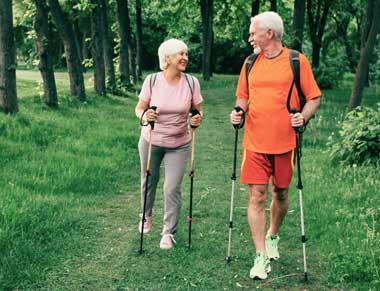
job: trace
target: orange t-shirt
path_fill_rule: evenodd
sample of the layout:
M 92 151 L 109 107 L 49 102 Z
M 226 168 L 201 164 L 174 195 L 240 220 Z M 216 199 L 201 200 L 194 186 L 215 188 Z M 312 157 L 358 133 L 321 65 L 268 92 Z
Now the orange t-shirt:
M 287 98 L 293 77 L 289 56 L 291 50 L 284 48 L 281 55 L 273 59 L 267 59 L 262 52 L 257 58 L 249 74 L 249 91 L 247 87 L 245 61 L 241 70 L 236 93 L 236 97 L 244 99 L 248 99 L 248 110 L 246 118 L 244 139 L 243 140 L 243 148 L 254 152 L 270 154 L 278 154 L 287 152 L 295 148 L 295 134 L 294 130 L 291 126 L 290 115 L 287 109 Z M 321 96 L 321 92 L 314 78 L 311 67 L 307 59 L 303 54 L 299 54 L 300 64 L 300 81 L 302 90 L 307 101 Z M 299 101 L 296 86 L 294 85 L 290 102 L 291 108 L 299 108 Z

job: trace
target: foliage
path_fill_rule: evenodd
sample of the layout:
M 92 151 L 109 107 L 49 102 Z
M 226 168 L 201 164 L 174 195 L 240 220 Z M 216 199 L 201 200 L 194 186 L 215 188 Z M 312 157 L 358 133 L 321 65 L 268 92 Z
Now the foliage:
M 348 113 L 340 127 L 338 139 L 331 135 L 328 144 L 330 148 L 330 156 L 347 164 L 367 164 L 379 162 L 380 158 L 380 104 L 379 102 L 376 110 L 368 107 L 359 107 Z
M 316 80 L 318 84 L 321 89 L 332 89 L 342 81 L 342 76 L 348 69 L 347 61 L 344 54 L 341 49 L 335 56 L 334 58 L 327 56 L 322 61 L 319 67 L 313 70 L 315 75 Z
M 69 84 L 65 73 L 56 73 L 60 97 L 60 108 L 52 110 L 42 105 L 37 94 L 38 71 L 19 72 L 18 89 L 22 111 L 15 116 L 0 115 L 1 152 L 0 187 L 0 290 L 94 290 L 195 290 L 305 290 L 305 285 L 300 278 L 302 270 L 302 252 L 299 238 L 299 206 L 295 184 L 291 184 L 289 213 L 281 230 L 281 260 L 272 263 L 273 272 L 267 282 L 253 281 L 247 276 L 252 265 L 254 249 L 248 226 L 246 212 L 248 190 L 243 184 L 236 187 L 232 252 L 233 262 L 227 266 L 223 259 L 226 255 L 234 132 L 225 114 L 233 107 L 237 76 L 216 75 L 210 83 L 200 80 L 206 115 L 201 127 L 196 131 L 196 170 L 193 206 L 193 250 L 187 250 L 187 221 L 190 181 L 185 175 L 183 185 L 183 209 L 176 239 L 178 243 L 174 249 L 164 253 L 159 248 L 163 205 L 162 178 L 157 192 L 152 232 L 144 238 L 144 255 L 138 255 L 139 236 L 137 229 L 140 208 L 139 167 L 137 144 L 139 135 L 138 122 L 133 111 L 137 98 L 100 97 L 88 92 L 88 103 L 81 104 L 67 96 Z M 304 135 L 302 166 L 308 263 L 311 279 L 307 286 L 307 290 L 380 290 L 380 279 L 378 269 L 380 256 L 379 211 L 374 205 L 380 205 L 380 195 L 373 195 L 380 187 L 378 176 L 379 166 L 357 167 L 342 167 L 329 164 L 330 157 L 324 153 L 329 132 L 337 131 L 335 118 L 343 114 L 349 89 L 325 90 L 322 107 Z

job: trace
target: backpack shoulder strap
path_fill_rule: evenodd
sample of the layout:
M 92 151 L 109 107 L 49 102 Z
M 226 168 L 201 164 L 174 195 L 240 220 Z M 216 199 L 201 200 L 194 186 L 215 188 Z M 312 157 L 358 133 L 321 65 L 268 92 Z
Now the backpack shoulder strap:
M 188 83 L 191 94 L 192 98 L 194 94 L 195 82 L 194 77 L 192 75 L 185 73 L 185 77 L 187 82 Z
M 149 82 L 150 86 L 150 93 L 152 96 L 152 90 L 155 84 L 157 76 L 158 73 L 154 73 L 150 75 L 150 82 L 149 80 L 150 84 Z
M 300 67 L 299 52 L 295 50 L 290 50 L 290 63 L 292 70 L 294 78 L 294 82 L 297 90 L 300 101 L 300 110 L 302 111 L 303 108 L 306 103 L 306 99 L 302 91 L 300 79 Z
M 244 72 L 246 72 L 246 76 L 247 86 L 248 84 L 248 77 L 251 70 L 258 56 L 258 54 L 252 53 L 248 58 L 246 64 L 246 69 L 245 67 L 246 71 Z

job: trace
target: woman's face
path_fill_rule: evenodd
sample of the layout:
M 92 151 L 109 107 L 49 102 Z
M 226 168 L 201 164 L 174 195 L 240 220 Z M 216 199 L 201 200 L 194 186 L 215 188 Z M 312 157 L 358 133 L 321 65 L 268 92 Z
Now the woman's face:
M 171 67 L 176 69 L 182 72 L 183 71 L 185 71 L 188 63 L 188 54 L 187 50 L 184 49 L 170 56 L 169 56 L 167 61 L 169 65 L 168 68 Z

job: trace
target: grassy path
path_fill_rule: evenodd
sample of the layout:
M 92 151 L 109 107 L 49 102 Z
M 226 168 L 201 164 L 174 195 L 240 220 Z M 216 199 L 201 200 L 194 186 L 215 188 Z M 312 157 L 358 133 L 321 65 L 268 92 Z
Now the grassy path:
M 377 221 L 380 211 L 373 205 L 378 205 L 380 199 L 370 194 L 380 186 L 375 177 L 378 169 L 356 169 L 354 173 L 330 163 L 325 144 L 331 131 L 336 131 L 336 121 L 343 117 L 343 93 L 326 91 L 325 101 L 317 118 L 311 124 L 305 139 L 303 164 L 305 217 L 310 283 L 302 283 L 302 254 L 299 223 L 298 192 L 292 183 L 290 210 L 281 233 L 281 260 L 272 264 L 272 273 L 267 281 L 253 281 L 247 277 L 253 262 L 254 250 L 249 231 L 246 212 L 248 193 L 246 186 L 237 184 L 232 250 L 233 262 L 227 266 L 224 260 L 227 244 L 234 130 L 228 122 L 228 115 L 234 103 L 236 76 L 217 76 L 212 83 L 202 83 L 206 115 L 203 124 L 197 131 L 193 235 L 193 250 L 187 250 L 187 222 L 189 191 L 189 178 L 185 174 L 183 192 L 183 210 L 175 249 L 161 252 L 159 244 L 162 221 L 162 179 L 158 190 L 152 232 L 145 237 L 145 253 L 138 256 L 139 236 L 137 230 L 139 207 L 139 168 L 137 141 L 139 135 L 138 122 L 133 113 L 136 99 L 89 97 L 88 105 L 75 105 L 64 99 L 58 112 L 45 111 L 37 118 L 40 122 L 37 133 L 44 127 L 50 134 L 45 146 L 33 156 L 34 147 L 23 154 L 30 163 L 37 163 L 44 156 L 47 162 L 35 167 L 39 169 L 46 167 L 45 181 L 43 175 L 37 175 L 45 187 L 39 187 L 36 180 L 20 189 L 30 201 L 43 200 L 47 208 L 58 205 L 46 219 L 52 223 L 57 223 L 57 229 L 41 229 L 43 236 L 53 230 L 53 236 L 46 242 L 50 249 L 43 249 L 35 242 L 37 236 L 33 236 L 18 248 L 30 243 L 42 254 L 27 257 L 32 266 L 22 266 L 23 274 L 15 274 L 16 267 L 20 268 L 22 258 L 16 255 L 14 266 L 10 263 L 13 256 L 5 256 L 1 263 L 4 271 L 7 264 L 15 269 L 4 277 L 3 290 L 143 290 L 150 291 L 171 290 L 332 290 L 380 290 L 378 267 L 377 250 L 363 252 L 362 247 L 380 249 L 378 226 L 374 226 L 372 233 L 371 218 Z M 20 107 L 27 112 L 19 115 L 17 122 L 22 118 L 37 122 L 36 116 L 41 110 L 39 102 L 26 95 Z M 22 95 L 31 90 L 30 82 L 37 78 L 34 72 L 21 72 Z M 17 250 L 16 246 L 9 247 L 0 234 L 0 242 L 10 250 Z M 58 171 L 63 176 L 58 184 L 53 171 Z M 19 172 L 28 170 L 29 165 L 20 164 Z M 31 133 L 32 140 L 40 140 L 40 135 Z M 12 137 L 21 146 L 24 139 Z M 3 212 L 10 217 L 11 210 L 4 208 Z M 21 240 L 21 234 L 14 232 L 15 239 Z M 25 128 L 19 124 L 15 129 L 21 131 Z M 361 215 L 351 215 L 356 209 Z M 4 190 L 0 195 L 9 198 Z M 50 132 L 46 124 L 54 127 Z M 41 210 L 34 215 L 40 218 Z M 56 158 L 61 151 L 62 159 Z M 6 124 L 12 121 L 1 119 Z M 374 240 L 367 241 L 371 234 Z M 33 224 L 29 231 L 34 233 Z

